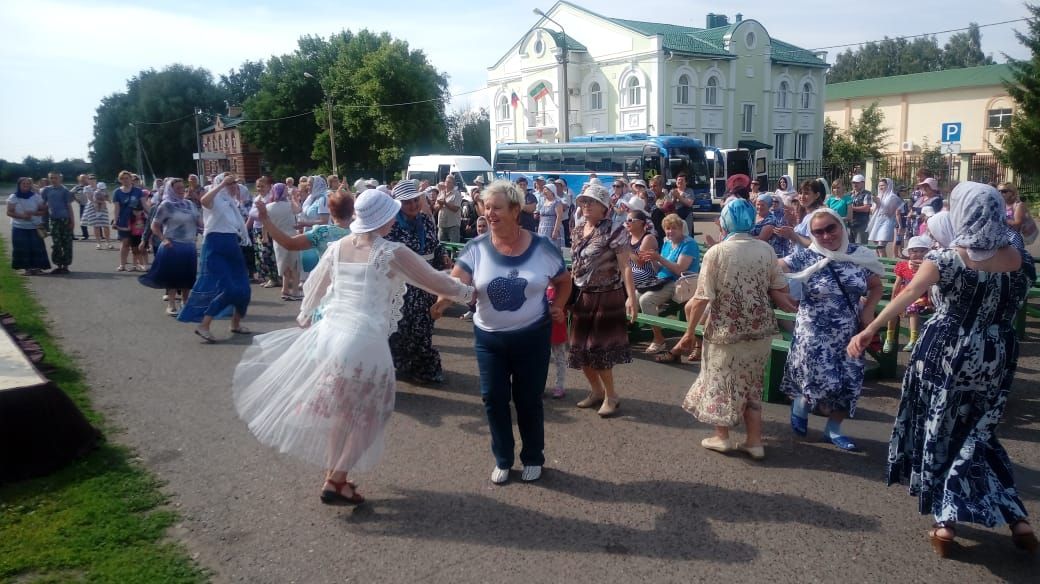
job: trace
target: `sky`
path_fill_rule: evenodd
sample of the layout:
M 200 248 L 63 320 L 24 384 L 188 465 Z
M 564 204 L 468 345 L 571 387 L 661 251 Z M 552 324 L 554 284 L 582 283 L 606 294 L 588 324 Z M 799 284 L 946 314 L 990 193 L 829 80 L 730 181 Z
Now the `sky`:
M 270 56 L 292 53 L 300 35 L 328 36 L 343 29 L 385 31 L 425 52 L 430 62 L 449 77 L 449 90 L 455 96 L 448 110 L 488 106 L 487 71 L 538 19 L 532 9 L 550 10 L 553 0 L 495 2 L 470 0 L 384 0 L 380 2 L 292 0 L 161 1 L 157 0 L 0 0 L 0 20 L 5 26 L 0 51 L 5 90 L 0 93 L 0 159 L 20 161 L 26 156 L 87 159 L 95 110 L 103 97 L 126 89 L 126 80 L 143 70 L 179 63 L 210 70 L 215 78 L 247 60 L 267 60 Z M 677 2 L 670 0 L 581 0 L 574 3 L 605 16 L 704 27 L 706 13 L 742 14 L 763 24 L 772 37 L 810 49 L 962 28 L 974 21 L 982 25 L 1026 17 L 1028 13 L 1020 0 L 990 0 L 984 3 L 959 0 L 873 0 L 865 10 L 845 2 L 752 0 L 741 2 Z M 1004 54 L 1021 59 L 1030 56 L 1014 37 L 1013 29 L 1024 30 L 1024 22 L 982 28 L 982 48 L 1001 63 Z M 829 49 L 829 61 L 843 49 Z M 951 34 L 939 34 L 940 46 Z M 673 15 L 682 4 L 682 16 Z

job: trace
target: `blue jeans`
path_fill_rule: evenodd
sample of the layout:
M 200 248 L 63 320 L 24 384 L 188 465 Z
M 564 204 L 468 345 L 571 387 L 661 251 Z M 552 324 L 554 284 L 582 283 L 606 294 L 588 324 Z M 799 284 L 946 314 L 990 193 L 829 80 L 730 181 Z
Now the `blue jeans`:
M 488 332 L 474 326 L 475 349 L 480 375 L 480 386 L 491 433 L 491 447 L 498 468 L 510 469 L 514 460 L 514 440 L 510 404 L 511 399 L 517 411 L 517 423 L 522 443 L 520 458 L 524 466 L 540 466 L 544 464 L 544 415 L 542 397 L 548 371 L 551 348 L 550 341 L 551 322 L 547 319 L 524 329 L 504 332 Z

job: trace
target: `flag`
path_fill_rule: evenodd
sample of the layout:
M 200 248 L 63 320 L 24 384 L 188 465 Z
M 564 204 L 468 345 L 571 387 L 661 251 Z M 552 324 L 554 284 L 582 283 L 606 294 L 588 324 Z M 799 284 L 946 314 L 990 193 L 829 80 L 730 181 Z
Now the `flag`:
M 545 83 L 540 81 L 534 87 L 533 86 L 529 92 L 530 97 L 537 101 L 550 93 L 549 89 L 546 87 Z
M 511 104 L 514 109 L 518 107 L 519 103 L 519 98 L 515 91 L 511 92 L 511 96 L 510 100 Z

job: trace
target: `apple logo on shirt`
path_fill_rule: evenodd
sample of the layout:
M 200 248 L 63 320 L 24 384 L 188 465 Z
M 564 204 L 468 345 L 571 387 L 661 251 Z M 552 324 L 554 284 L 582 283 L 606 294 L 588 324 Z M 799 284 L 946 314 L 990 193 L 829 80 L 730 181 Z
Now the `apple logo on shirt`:
M 528 283 L 526 279 L 518 277 L 518 270 L 512 268 L 507 277 L 497 277 L 490 282 L 487 287 L 487 295 L 494 309 L 498 311 L 507 312 L 517 311 L 523 306 L 525 299 L 525 290 Z

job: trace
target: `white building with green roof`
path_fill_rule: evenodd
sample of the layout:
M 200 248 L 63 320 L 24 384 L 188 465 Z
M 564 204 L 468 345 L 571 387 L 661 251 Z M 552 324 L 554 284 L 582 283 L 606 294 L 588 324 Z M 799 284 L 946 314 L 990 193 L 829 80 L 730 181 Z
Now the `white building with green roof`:
M 865 108 L 877 102 L 890 138 L 886 150 L 891 153 L 919 151 L 925 145 L 935 146 L 943 141 L 942 131 L 944 124 L 960 124 L 958 147 L 962 153 L 989 153 L 1013 115 L 1015 106 L 1003 85 L 1004 81 L 1011 78 L 1011 70 L 1007 64 L 992 65 L 869 79 L 830 84 L 826 88 L 825 115 L 841 129 L 848 129 Z
M 719 147 L 736 147 L 740 142 L 755 141 L 772 145 L 774 158 L 820 159 L 822 150 L 823 116 L 823 91 L 827 66 L 824 56 L 771 37 L 762 24 L 737 14 L 732 22 L 724 15 L 708 14 L 706 29 L 606 17 L 566 1 L 558 1 L 488 70 L 488 85 L 492 92 L 491 124 L 492 142 L 557 142 L 585 135 L 635 133 L 690 136 Z M 566 79 L 567 92 L 560 93 Z

